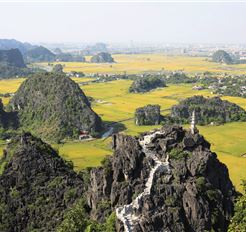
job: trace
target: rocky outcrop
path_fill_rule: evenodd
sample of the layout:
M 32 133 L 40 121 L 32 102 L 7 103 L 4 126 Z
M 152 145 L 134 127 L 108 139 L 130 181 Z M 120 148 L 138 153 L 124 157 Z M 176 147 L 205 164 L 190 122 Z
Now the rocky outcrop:
M 120 210 L 117 215 L 125 215 L 125 219 L 134 224 L 128 231 L 197 231 L 226 231 L 230 218 L 233 213 L 233 200 L 235 195 L 235 191 L 230 180 L 226 166 L 217 159 L 216 154 L 210 151 L 210 144 L 198 133 L 193 134 L 189 131 L 187 131 L 178 126 L 165 126 L 160 131 L 143 134 L 141 137 L 132 137 L 119 134 L 113 136 L 113 147 L 115 150 L 114 155 L 106 160 L 102 168 L 96 168 L 91 171 L 91 179 L 87 197 L 88 204 L 91 209 L 91 217 L 96 220 L 103 221 L 105 215 L 118 209 L 125 210 L 122 214 Z M 159 168 L 155 169 L 158 162 L 162 163 L 166 162 L 169 157 L 169 172 L 165 169 Z M 119 217 L 116 226 L 118 231 L 124 231 L 125 224 L 122 223 L 122 217 Z M 149 188 L 149 194 L 143 194 L 148 186 Z M 127 212 L 127 210 L 134 210 L 134 212 Z
M 0 161 L 0 186 L 0 231 L 10 232 L 15 231 L 21 231 L 25 232 L 30 231 L 55 231 L 55 229 L 62 221 L 66 210 L 82 195 L 85 190 L 83 180 L 75 173 L 70 165 L 60 158 L 56 151 L 39 139 L 35 138 L 29 133 L 25 133 L 12 139 L 4 153 L 3 157 Z
M 202 96 L 194 96 L 181 101 L 178 105 L 173 106 L 171 109 L 171 116 L 174 121 L 179 122 L 185 123 L 189 123 L 191 116 L 193 111 L 195 111 L 197 123 L 201 125 L 205 125 L 210 123 L 217 124 L 236 121 L 246 121 L 246 111 L 235 103 L 232 103 L 226 100 L 223 100 L 218 97 L 207 98 Z
M 166 85 L 164 79 L 161 77 L 146 76 L 144 77 L 139 77 L 135 79 L 129 88 L 129 92 L 134 93 L 140 93 L 147 92 L 153 89 L 166 87 Z
M 38 74 L 31 77 L 22 83 L 15 95 L 10 101 L 9 106 L 13 111 L 18 111 L 18 114 L 20 122 L 20 126 L 24 129 L 31 130 L 31 132 L 43 138 L 54 141 L 69 137 L 78 138 L 80 131 L 86 131 L 94 136 L 102 130 L 102 123 L 100 118 L 91 108 L 88 100 L 83 92 L 78 85 L 64 74 L 50 73 Z
M 160 123 L 161 119 L 160 110 L 160 106 L 158 105 L 146 105 L 148 106 L 141 107 L 136 109 L 135 114 L 135 124 L 138 125 L 157 125 Z
M 115 225 L 117 231 L 168 231 L 172 232 L 183 231 L 191 232 L 218 231 L 226 232 L 231 217 L 233 213 L 233 201 L 236 194 L 229 177 L 227 167 L 217 159 L 216 154 L 210 151 L 210 144 L 198 132 L 194 133 L 179 126 L 166 126 L 158 130 L 146 133 L 138 137 L 133 137 L 120 134 L 113 135 L 112 139 L 113 155 L 106 158 L 102 163 L 101 167 L 84 170 L 79 176 L 74 172 L 70 163 L 65 162 L 51 147 L 28 133 L 24 133 L 12 139 L 0 161 L 0 231 L 55 231 L 58 225 L 62 225 L 62 232 L 71 227 L 78 231 L 84 231 L 77 228 L 94 228 L 96 221 L 99 227 L 115 212 L 118 220 L 109 222 L 111 226 Z M 104 226 L 99 228 L 94 231 L 107 231 Z M 66 211 L 69 207 L 72 211 Z
M 113 63 L 114 61 L 114 60 L 111 55 L 111 54 L 105 52 L 101 52 L 96 55 L 92 56 L 91 61 L 91 63 Z
M 232 58 L 226 51 L 222 50 L 219 50 L 215 52 L 212 56 L 212 61 L 214 62 L 228 64 L 233 64 L 233 60 Z

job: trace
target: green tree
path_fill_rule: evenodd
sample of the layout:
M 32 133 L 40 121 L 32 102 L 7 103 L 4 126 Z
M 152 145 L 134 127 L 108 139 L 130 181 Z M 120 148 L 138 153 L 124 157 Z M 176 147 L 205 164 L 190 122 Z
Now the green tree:
M 228 231 L 231 232 L 245 232 L 246 230 L 246 180 L 243 180 L 242 183 L 244 194 L 238 198 L 236 203 L 235 206 L 235 213 L 233 217 L 230 225 Z

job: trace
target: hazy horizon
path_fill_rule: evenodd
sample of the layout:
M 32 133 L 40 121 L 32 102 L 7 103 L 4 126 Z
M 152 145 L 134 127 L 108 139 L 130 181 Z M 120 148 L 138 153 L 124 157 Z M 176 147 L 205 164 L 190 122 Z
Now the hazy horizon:
M 93 43 L 97 42 L 116 43 L 128 43 L 131 41 L 138 43 L 154 43 L 213 44 L 245 44 L 246 40 L 246 4 L 242 3 L 133 3 L 74 3 L 70 4 L 66 3 L 2 3 L 0 2 L 0 16 L 1 24 L 0 39 L 16 39 L 24 42 L 39 43 Z

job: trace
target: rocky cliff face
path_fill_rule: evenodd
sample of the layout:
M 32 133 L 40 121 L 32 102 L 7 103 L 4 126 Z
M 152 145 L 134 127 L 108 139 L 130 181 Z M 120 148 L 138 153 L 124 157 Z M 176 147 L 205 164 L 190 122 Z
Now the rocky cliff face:
M 24 82 L 22 84 L 10 102 L 9 107 L 18 112 L 21 127 L 34 133 L 40 137 L 52 140 L 62 139 L 68 137 L 78 138 L 80 131 L 85 130 L 93 134 L 100 132 L 102 125 L 100 117 L 91 109 L 90 104 L 84 93 L 76 83 L 62 74 L 50 73 L 42 74 L 35 75 L 29 78 Z
M 115 212 L 117 217 L 115 227 L 117 231 L 135 231 L 139 232 L 158 231 L 168 231 L 172 232 L 183 231 L 192 232 L 215 231 L 225 232 L 233 212 L 233 201 L 236 194 L 229 177 L 227 167 L 217 159 L 216 154 L 210 151 L 210 144 L 198 133 L 193 134 L 179 126 L 166 126 L 159 130 L 143 134 L 137 138 L 120 134 L 112 136 L 112 144 L 114 151 L 114 155 L 109 157 L 104 160 L 102 167 L 92 169 L 84 174 L 78 175 L 73 171 L 71 166 L 58 156 L 56 151 L 29 133 L 25 133 L 12 139 L 0 161 L 0 231 L 10 232 L 15 231 L 56 231 L 57 227 L 62 224 L 62 229 L 57 231 L 68 231 L 67 228 L 74 228 L 74 231 L 84 231 L 78 228 L 96 228 L 92 231 L 107 231 L 94 222 L 103 224 L 108 216 Z M 75 209 L 69 213 L 64 213 L 70 206 Z M 82 199 L 86 199 L 83 204 L 78 204 Z M 109 231 L 114 231 L 111 226 Z
M 136 125 L 157 125 L 159 124 L 161 119 L 160 110 L 160 106 L 158 105 L 148 105 L 144 107 L 137 108 L 135 112 L 135 121 Z
M 91 170 L 91 179 L 87 197 L 88 204 L 91 209 L 91 217 L 96 220 L 103 221 L 106 214 L 118 209 L 117 231 L 153 231 L 212 231 L 226 231 L 231 216 L 233 212 L 233 199 L 235 195 L 235 191 L 229 178 L 228 171 L 225 165 L 219 162 L 215 153 L 210 151 L 210 145 L 202 136 L 197 133 L 194 135 L 178 126 L 163 127 L 159 132 L 144 134 L 140 138 L 121 135 L 121 134 L 113 136 L 113 147 L 115 150 L 114 155 L 106 160 L 103 167 Z
M 66 209 L 70 207 L 82 194 L 84 190 L 84 186 L 83 181 L 64 160 L 60 158 L 56 151 L 39 139 L 35 138 L 30 133 L 26 133 L 14 138 L 8 146 L 0 162 L 0 231 L 10 232 L 17 231 L 55 231 L 56 226 L 60 224 Z

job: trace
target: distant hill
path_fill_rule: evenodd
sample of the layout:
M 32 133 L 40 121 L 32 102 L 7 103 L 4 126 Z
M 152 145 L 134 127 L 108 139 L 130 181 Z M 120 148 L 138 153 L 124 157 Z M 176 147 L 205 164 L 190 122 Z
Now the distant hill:
M 18 49 L 12 49 L 8 50 L 0 50 L 0 79 L 3 78 L 11 78 L 19 76 L 25 76 L 29 75 L 32 71 L 28 68 L 25 65 L 23 57 L 21 53 Z
M 88 46 L 83 50 L 83 53 L 86 55 L 94 55 L 100 52 L 108 52 L 107 45 L 104 43 L 96 43 L 96 44 Z
M 91 109 L 89 101 L 83 92 L 77 84 L 63 74 L 49 73 L 44 74 L 37 74 L 30 77 L 25 81 L 22 84 L 10 102 L 9 107 L 16 111 L 17 109 L 21 128 L 28 130 L 41 137 L 50 140 L 58 140 L 70 137 L 78 139 L 79 135 L 81 131 L 86 131 L 94 136 L 102 130 L 102 123 L 100 117 Z
M 42 46 L 38 46 L 38 47 L 33 48 L 25 53 L 25 57 L 28 62 L 41 62 L 45 61 L 50 62 L 55 61 L 56 57 L 56 55 L 46 48 Z
M 28 43 L 23 43 L 14 39 L 0 39 L 0 50 L 6 50 L 15 49 L 19 49 L 19 51 L 23 54 L 27 51 L 33 48 L 34 46 Z
M 81 55 L 77 55 L 69 53 L 58 53 L 60 54 L 56 54 L 56 61 L 67 62 L 85 62 L 85 57 Z
M 21 53 L 18 49 L 11 49 L 9 50 L 0 50 L 0 63 L 16 67 L 22 68 L 26 67 L 23 57 Z
M 104 52 L 100 52 L 102 53 L 98 53 L 97 55 L 92 56 L 91 61 L 93 63 L 113 63 L 114 61 L 114 60 L 111 55 L 111 54 Z
M 197 123 L 201 125 L 205 125 L 210 123 L 214 123 L 218 124 L 235 121 L 246 121 L 246 111 L 239 106 L 226 100 L 223 100 L 218 97 L 208 98 L 201 96 L 193 96 L 182 101 L 177 105 L 173 106 L 171 109 L 171 117 L 175 119 L 176 121 L 184 123 L 189 123 L 191 118 L 192 113 L 195 109 L 196 119 Z
M 233 60 L 232 58 L 226 51 L 222 50 L 219 50 L 217 51 L 213 54 L 212 59 L 213 62 L 222 63 L 229 64 L 233 64 Z

